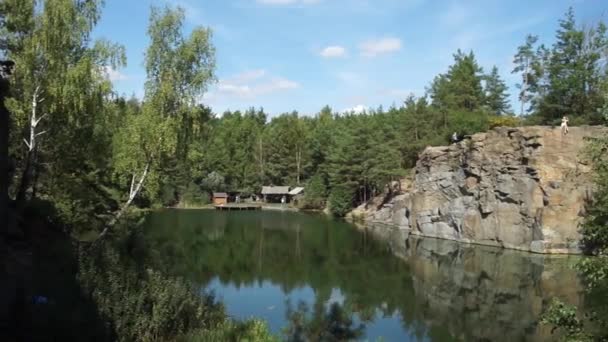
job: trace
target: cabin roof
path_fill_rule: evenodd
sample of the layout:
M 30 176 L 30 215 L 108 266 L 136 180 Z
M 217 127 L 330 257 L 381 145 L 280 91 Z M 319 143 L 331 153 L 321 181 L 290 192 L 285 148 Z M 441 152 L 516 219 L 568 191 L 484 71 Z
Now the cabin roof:
M 224 192 L 214 192 L 213 195 L 214 198 L 228 198 L 228 194 Z
M 303 192 L 304 191 L 304 187 L 297 187 L 293 188 L 290 192 L 289 190 L 289 195 L 297 195 Z
M 262 194 L 265 195 L 288 195 L 289 193 L 289 187 L 287 186 L 263 186 L 262 189 Z

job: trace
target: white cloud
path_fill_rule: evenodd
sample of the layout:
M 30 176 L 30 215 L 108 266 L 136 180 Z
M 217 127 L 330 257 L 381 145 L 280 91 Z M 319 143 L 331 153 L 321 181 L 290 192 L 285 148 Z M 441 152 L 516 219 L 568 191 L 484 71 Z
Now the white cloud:
M 281 77 L 269 77 L 264 69 L 249 70 L 218 82 L 217 90 L 213 95 L 214 99 L 220 96 L 242 98 L 250 99 L 262 95 L 266 95 L 298 88 L 300 86 L 297 82 Z
M 364 112 L 368 111 L 369 108 L 366 106 L 362 104 L 360 104 L 353 107 L 345 109 L 341 112 L 345 113 L 349 113 L 360 114 Z
M 110 66 L 104 66 L 103 68 L 103 72 L 107 78 L 109 80 L 113 82 L 116 81 L 127 80 L 128 78 L 126 75 L 115 69 Z
M 333 46 L 329 46 L 323 49 L 320 53 L 321 56 L 325 58 L 333 58 L 342 57 L 346 56 L 347 52 L 345 48 L 341 46 L 335 45 Z
M 379 55 L 399 51 L 402 47 L 402 41 L 398 38 L 391 37 L 381 38 L 382 39 L 371 40 L 361 43 L 359 47 L 362 56 L 367 57 L 375 57 Z

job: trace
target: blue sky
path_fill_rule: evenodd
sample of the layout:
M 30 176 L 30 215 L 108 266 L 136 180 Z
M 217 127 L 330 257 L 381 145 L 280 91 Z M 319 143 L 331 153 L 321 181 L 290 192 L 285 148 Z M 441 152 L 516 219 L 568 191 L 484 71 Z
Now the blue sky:
M 600 0 L 364 0 L 106 0 L 106 5 L 95 35 L 125 45 L 127 52 L 127 67 L 110 73 L 116 88 L 120 94 L 142 96 L 145 77 L 143 59 L 148 40 L 146 32 L 150 7 L 163 5 L 182 6 L 186 11 L 186 32 L 199 24 L 213 29 L 213 45 L 216 49 L 218 82 L 211 86 L 203 101 L 217 112 L 260 106 L 273 115 L 293 110 L 306 114 L 314 114 L 327 104 L 338 111 L 353 108 L 399 105 L 408 94 L 422 95 L 434 76 L 445 71 L 452 61 L 452 54 L 458 49 L 473 50 L 485 71 L 496 65 L 514 94 L 518 76 L 511 74 L 513 55 L 528 33 L 539 35 L 542 42 L 551 45 L 560 18 L 569 6 L 574 6 L 579 24 L 589 24 L 608 19 L 608 1 Z M 515 94 L 512 98 L 513 106 L 518 109 Z

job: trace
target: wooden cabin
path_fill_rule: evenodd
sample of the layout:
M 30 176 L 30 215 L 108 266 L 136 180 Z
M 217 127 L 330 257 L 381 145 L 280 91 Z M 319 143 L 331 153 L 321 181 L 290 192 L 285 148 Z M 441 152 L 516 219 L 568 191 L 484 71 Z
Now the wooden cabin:
M 228 194 L 224 192 L 214 192 L 213 195 L 213 204 L 216 205 L 224 205 L 228 203 Z
M 263 186 L 261 192 L 264 202 L 271 203 L 281 203 L 281 199 L 284 197 L 287 203 L 289 200 L 289 186 Z

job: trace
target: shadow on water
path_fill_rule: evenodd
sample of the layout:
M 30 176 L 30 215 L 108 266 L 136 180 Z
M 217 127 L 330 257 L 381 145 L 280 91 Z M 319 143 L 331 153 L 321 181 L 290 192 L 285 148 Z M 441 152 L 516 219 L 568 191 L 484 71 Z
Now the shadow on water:
M 224 301 L 229 314 L 242 318 L 253 315 L 267 319 L 275 332 L 284 331 L 285 326 L 294 331 L 310 331 L 294 324 L 294 317 L 301 323 L 305 317 L 314 322 L 331 316 L 332 304 L 337 302 L 341 319 L 350 320 L 355 331 L 364 322 L 360 335 L 370 339 L 382 336 L 389 341 L 426 339 L 436 341 L 463 340 L 509 341 L 518 340 L 546 340 L 552 338 L 549 328 L 538 324 L 539 317 L 554 296 L 572 304 L 583 304 L 582 289 L 575 271 L 571 267 L 576 257 L 552 257 L 471 245 L 462 245 L 447 241 L 408 237 L 397 230 L 379 229 L 358 230 L 346 223 L 302 213 L 182 211 L 165 211 L 152 214 L 146 224 L 145 240 L 154 254 L 150 262 L 166 272 L 185 277 L 203 288 L 215 290 Z M 274 310 L 287 313 L 283 316 L 270 311 L 274 303 L 286 300 L 303 301 L 298 307 L 307 313 L 302 315 L 289 304 L 277 304 Z

